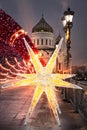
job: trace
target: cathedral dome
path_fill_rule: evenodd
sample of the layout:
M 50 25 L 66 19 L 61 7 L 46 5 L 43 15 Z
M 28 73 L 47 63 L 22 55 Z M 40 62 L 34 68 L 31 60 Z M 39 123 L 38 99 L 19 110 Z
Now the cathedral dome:
M 49 32 L 53 33 L 53 30 L 51 26 L 47 23 L 43 17 L 42 17 L 38 23 L 33 27 L 32 32 L 32 33 L 37 32 Z

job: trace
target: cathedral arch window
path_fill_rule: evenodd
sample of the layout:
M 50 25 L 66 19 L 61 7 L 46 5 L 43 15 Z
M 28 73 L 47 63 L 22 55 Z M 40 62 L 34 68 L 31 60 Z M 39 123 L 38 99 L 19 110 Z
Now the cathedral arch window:
M 49 41 L 49 45 L 51 45 L 51 38 Z
M 41 39 L 41 45 L 43 45 L 43 39 Z
M 48 39 L 46 39 L 46 46 L 48 43 Z
M 37 45 L 39 45 L 39 39 L 37 39 Z

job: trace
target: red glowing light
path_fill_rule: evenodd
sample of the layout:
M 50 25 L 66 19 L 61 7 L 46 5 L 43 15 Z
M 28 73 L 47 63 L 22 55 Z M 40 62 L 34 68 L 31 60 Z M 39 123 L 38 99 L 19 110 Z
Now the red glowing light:
M 24 37 L 27 41 L 28 43 L 31 47 L 35 53 L 38 53 L 37 47 L 36 49 L 35 47 L 31 41 L 28 35 L 27 36 L 27 32 L 24 31 L 20 25 L 18 25 L 18 23 L 14 21 L 15 20 L 11 17 L 1 9 L 0 10 L 0 41 L 1 41 L 6 44 L 10 45 L 15 48 L 20 55 L 21 55 L 24 60 L 29 61 L 29 54 L 27 52 L 26 48 L 24 44 L 24 42 L 22 38 Z

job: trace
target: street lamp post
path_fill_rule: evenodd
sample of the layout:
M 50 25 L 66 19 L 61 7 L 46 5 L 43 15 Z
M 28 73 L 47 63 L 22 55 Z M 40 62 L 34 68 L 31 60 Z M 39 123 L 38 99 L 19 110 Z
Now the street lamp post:
M 66 63 L 67 70 L 69 70 L 68 74 L 69 72 L 70 74 L 70 65 L 71 55 L 70 51 L 71 45 L 70 47 L 71 43 L 71 29 L 73 25 L 72 19 L 73 20 L 74 11 L 71 11 L 69 7 L 67 10 L 67 11 L 64 12 L 64 15 L 61 20 L 62 20 L 64 32 L 65 32 L 65 36 L 67 51 L 67 58 L 66 56 L 67 60 L 66 58 L 67 65 Z M 70 93 L 69 92 L 70 90 L 65 88 L 64 91 L 64 99 L 68 101 L 70 100 Z
M 71 29 L 73 25 L 72 21 L 73 19 L 74 11 L 71 11 L 69 7 L 68 10 L 64 12 L 64 16 L 62 18 L 63 28 L 65 32 L 65 37 L 67 49 L 67 68 L 69 68 L 70 59 L 71 57 L 70 51 L 71 45 L 70 47 L 71 41 L 70 37 L 71 31 Z

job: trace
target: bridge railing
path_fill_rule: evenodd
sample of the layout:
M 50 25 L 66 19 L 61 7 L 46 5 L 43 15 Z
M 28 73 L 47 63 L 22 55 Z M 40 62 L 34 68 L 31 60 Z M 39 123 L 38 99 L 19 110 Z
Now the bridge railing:
M 72 80 L 69 82 L 71 82 L 78 85 L 83 88 L 82 90 L 78 89 L 73 89 L 69 88 L 71 89 L 64 88 L 63 91 L 63 96 L 64 100 L 65 100 L 72 103 L 73 106 L 75 111 L 80 113 L 84 118 L 87 122 L 87 83 L 80 82 L 78 81 Z

